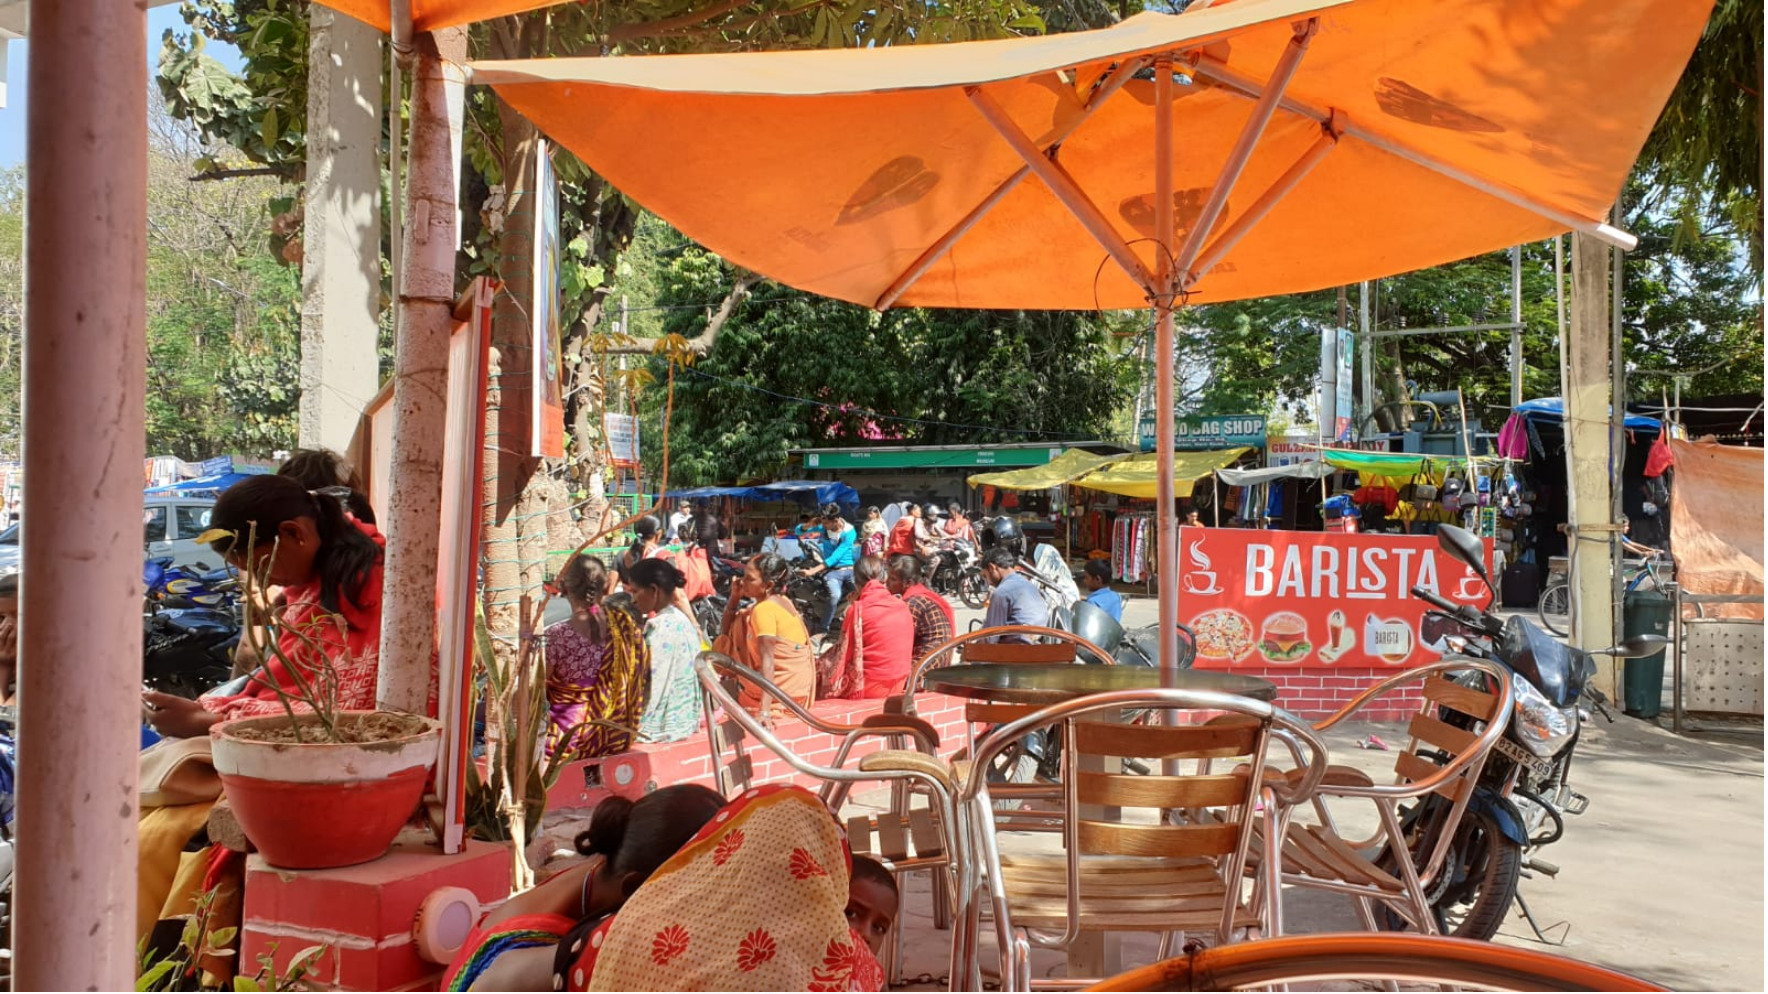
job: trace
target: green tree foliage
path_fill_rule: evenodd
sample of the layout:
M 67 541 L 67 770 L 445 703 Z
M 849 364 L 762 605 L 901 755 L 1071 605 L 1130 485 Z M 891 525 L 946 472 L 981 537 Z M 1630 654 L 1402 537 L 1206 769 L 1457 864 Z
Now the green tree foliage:
M 1140 316 L 1114 317 L 1074 312 L 895 310 L 884 313 L 764 283 L 737 306 L 707 358 L 676 370 L 670 442 L 670 485 L 750 479 L 782 471 L 790 448 L 860 444 L 946 444 L 1091 438 L 1111 433 L 1112 419 L 1133 390 L 1135 367 L 1120 333 L 1137 329 Z M 702 305 L 723 300 L 736 278 L 727 264 L 701 249 L 681 242 L 671 251 L 657 252 L 642 242 L 634 255 L 658 260 L 656 309 L 664 335 L 693 336 L 704 322 Z M 650 473 L 660 471 L 664 360 L 653 358 L 638 399 L 646 430 L 644 446 Z M 666 228 L 660 237 L 681 239 Z
M 1682 238 L 1724 216 L 1748 249 L 1748 261 L 1759 278 L 1763 265 L 1762 243 L 1763 109 L 1761 87 L 1764 76 L 1764 6 L 1761 0 L 1717 0 L 1702 38 L 1640 156 L 1640 167 L 1671 192 L 1681 209 Z

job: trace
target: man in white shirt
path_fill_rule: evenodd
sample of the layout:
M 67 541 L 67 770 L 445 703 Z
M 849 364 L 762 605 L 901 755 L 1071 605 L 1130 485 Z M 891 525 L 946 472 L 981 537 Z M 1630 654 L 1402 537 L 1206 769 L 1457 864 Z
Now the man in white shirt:
M 693 518 L 691 501 L 683 498 L 679 504 L 677 510 L 669 516 L 665 541 L 673 543 L 685 540 L 688 536 L 686 533 Z

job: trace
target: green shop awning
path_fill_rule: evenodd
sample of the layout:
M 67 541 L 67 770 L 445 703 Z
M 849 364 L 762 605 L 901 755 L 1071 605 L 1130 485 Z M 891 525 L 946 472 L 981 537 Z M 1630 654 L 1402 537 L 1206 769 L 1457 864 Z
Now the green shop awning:
M 1466 457 L 1443 455 L 1427 455 L 1412 453 L 1386 453 L 1326 448 L 1321 450 L 1321 456 L 1328 464 L 1340 469 L 1355 471 L 1363 475 L 1408 480 L 1420 474 L 1427 462 L 1432 479 L 1439 484 L 1445 471 L 1464 469 L 1469 461 Z M 1483 460 L 1475 458 L 1476 465 Z
M 889 447 L 830 450 L 806 450 L 801 453 L 806 470 L 876 470 L 922 468 L 1014 467 L 1043 466 L 1063 452 L 1060 445 L 1035 446 L 931 447 Z

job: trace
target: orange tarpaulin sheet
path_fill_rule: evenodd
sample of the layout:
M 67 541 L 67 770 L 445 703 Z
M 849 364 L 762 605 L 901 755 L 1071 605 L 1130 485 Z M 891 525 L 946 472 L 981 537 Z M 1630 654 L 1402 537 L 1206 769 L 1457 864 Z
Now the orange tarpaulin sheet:
M 1297 292 L 1428 267 L 1601 222 L 1702 31 L 1709 0 L 1240 0 L 1179 15 L 1141 14 L 1107 30 L 1002 41 L 830 51 L 478 62 L 472 80 L 487 85 L 634 199 L 734 263 L 819 294 L 875 306 L 943 235 L 977 219 L 900 299 L 903 305 L 1059 309 L 1146 306 L 1149 298 L 1037 176 L 1021 180 L 985 211 L 987 202 L 1024 164 L 966 93 L 979 88 L 1043 151 L 1060 142 L 1056 161 L 1150 270 L 1156 265 L 1151 79 L 1132 78 L 1082 123 L 1094 85 L 1110 67 L 1145 53 L 1176 52 L 1190 76 L 1174 98 L 1176 242 L 1182 244 L 1300 18 L 1317 17 L 1318 30 L 1210 236 L 1222 235 L 1325 134 L 1320 117 L 1333 119 L 1337 145 L 1193 287 L 1192 304 Z
M 1670 440 L 1669 444 L 1674 457 L 1674 487 L 1671 502 L 1671 534 L 1678 581 L 1689 594 L 1753 594 L 1760 597 L 1764 592 L 1764 556 L 1763 511 L 1764 453 L 1763 449 Z M 1764 618 L 1762 604 L 1700 604 L 1700 617 Z
M 440 28 L 476 22 L 551 6 L 561 0 L 411 0 L 412 20 L 416 31 L 432 31 Z M 322 5 L 353 17 L 379 29 L 384 33 L 390 30 L 389 0 L 323 0 Z

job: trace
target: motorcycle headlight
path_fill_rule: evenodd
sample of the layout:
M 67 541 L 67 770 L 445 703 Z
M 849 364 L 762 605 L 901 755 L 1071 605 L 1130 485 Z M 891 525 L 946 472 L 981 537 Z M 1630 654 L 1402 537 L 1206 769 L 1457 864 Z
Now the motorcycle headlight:
M 1539 690 L 1519 675 L 1513 674 L 1511 680 L 1514 705 L 1512 722 L 1518 733 L 1521 744 L 1534 754 L 1544 759 L 1550 758 L 1560 750 L 1574 733 L 1576 726 L 1572 717 L 1552 704 Z

